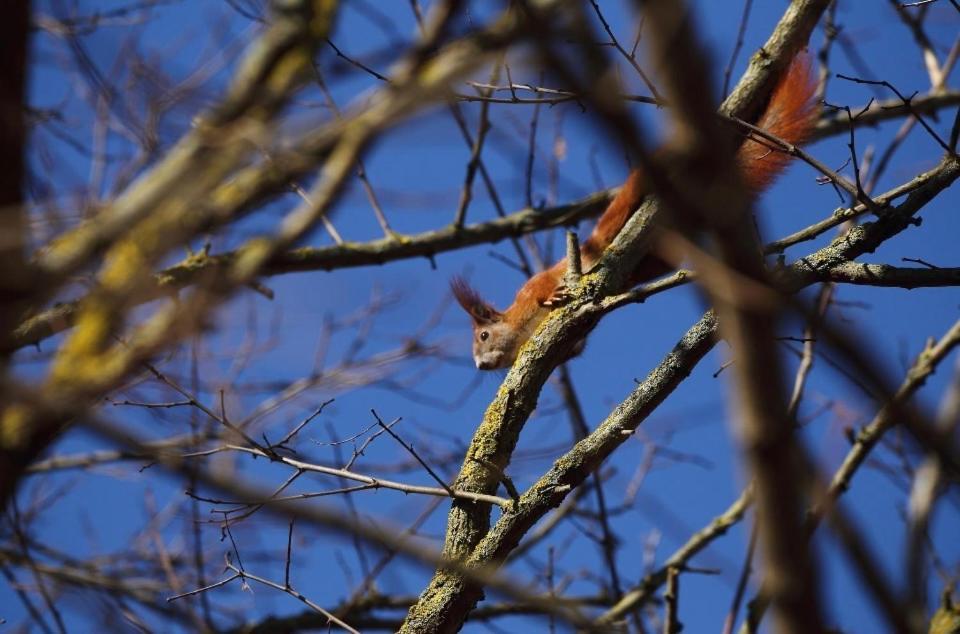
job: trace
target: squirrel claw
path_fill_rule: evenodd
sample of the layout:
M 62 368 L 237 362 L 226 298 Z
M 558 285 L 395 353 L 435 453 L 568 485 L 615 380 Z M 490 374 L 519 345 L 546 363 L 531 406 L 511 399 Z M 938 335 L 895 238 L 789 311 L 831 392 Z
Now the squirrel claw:
M 572 297 L 567 288 L 564 284 L 559 284 L 553 291 L 549 297 L 541 302 L 541 305 L 545 307 L 554 308 L 563 305 L 570 301 Z

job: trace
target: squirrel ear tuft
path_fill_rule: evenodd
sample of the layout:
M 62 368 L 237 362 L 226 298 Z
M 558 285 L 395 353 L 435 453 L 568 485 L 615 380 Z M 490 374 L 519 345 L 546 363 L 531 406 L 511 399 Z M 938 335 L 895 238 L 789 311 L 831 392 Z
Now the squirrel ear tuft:
M 476 325 L 484 325 L 502 320 L 502 314 L 481 298 L 478 292 L 463 278 L 455 275 L 450 282 L 451 289 L 457 301 L 468 314 Z

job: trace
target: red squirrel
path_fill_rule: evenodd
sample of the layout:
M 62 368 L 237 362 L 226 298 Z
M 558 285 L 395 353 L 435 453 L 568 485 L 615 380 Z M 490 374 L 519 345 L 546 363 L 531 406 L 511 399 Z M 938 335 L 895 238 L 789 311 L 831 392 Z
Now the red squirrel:
M 451 289 L 458 302 L 471 317 L 473 324 L 473 357 L 478 370 L 491 370 L 510 367 L 522 347 L 555 304 L 554 299 L 562 292 L 566 267 L 565 259 L 530 278 L 519 290 L 512 304 L 501 313 L 485 300 L 461 277 L 451 279 Z M 807 54 L 801 53 L 795 57 L 772 93 L 766 108 L 755 125 L 792 145 L 800 145 L 810 136 L 820 110 L 814 98 L 815 83 L 811 75 Z M 584 272 L 593 266 L 649 192 L 641 171 L 634 169 L 598 221 L 588 240 L 581 247 L 581 259 Z M 792 157 L 757 141 L 746 139 L 739 148 L 737 156 L 741 177 L 749 192 L 756 198 L 785 168 Z M 670 267 L 653 255 L 648 255 L 640 264 L 630 280 L 635 285 L 670 271 Z

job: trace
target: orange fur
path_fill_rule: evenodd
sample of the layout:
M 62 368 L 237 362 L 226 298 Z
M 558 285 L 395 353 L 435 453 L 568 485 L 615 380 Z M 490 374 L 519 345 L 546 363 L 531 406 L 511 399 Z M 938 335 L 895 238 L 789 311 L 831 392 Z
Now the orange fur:
M 484 370 L 510 367 L 520 348 L 550 311 L 550 301 L 562 287 L 566 268 L 566 260 L 561 260 L 548 269 L 533 276 L 520 288 L 512 304 L 502 312 L 495 309 L 461 278 L 455 277 L 451 282 L 451 288 L 457 300 L 473 320 L 473 355 L 477 367 Z M 767 107 L 755 125 L 792 145 L 799 145 L 809 137 L 819 113 L 817 105 L 812 99 L 815 90 L 807 55 L 802 53 L 796 56 L 770 97 Z M 580 247 L 584 271 L 592 267 L 620 231 L 648 193 L 641 170 L 634 169 L 603 213 L 587 241 Z M 785 168 L 792 158 L 789 154 L 771 149 L 767 144 L 748 139 L 741 145 L 736 157 L 744 184 L 755 197 L 765 190 Z M 644 259 L 633 273 L 632 284 L 640 283 L 669 271 L 670 267 L 652 255 Z
M 801 53 L 795 57 L 772 94 L 767 107 L 755 125 L 792 145 L 800 145 L 807 141 L 819 116 L 819 105 L 812 98 L 817 87 L 810 70 L 810 59 L 807 54 Z M 789 154 L 771 149 L 768 144 L 748 139 L 740 147 L 737 156 L 742 180 L 752 194 L 756 196 L 769 187 L 777 176 L 784 170 L 793 157 Z

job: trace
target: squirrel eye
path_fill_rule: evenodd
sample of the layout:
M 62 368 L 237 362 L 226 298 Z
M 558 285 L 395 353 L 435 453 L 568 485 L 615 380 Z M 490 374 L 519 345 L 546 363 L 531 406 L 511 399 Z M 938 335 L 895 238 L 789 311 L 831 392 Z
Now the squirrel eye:
M 481 331 L 479 335 L 480 340 L 482 341 L 486 341 L 489 337 L 489 332 L 487 331 Z

